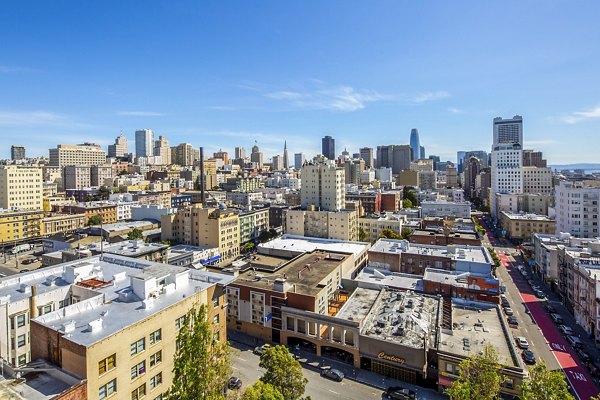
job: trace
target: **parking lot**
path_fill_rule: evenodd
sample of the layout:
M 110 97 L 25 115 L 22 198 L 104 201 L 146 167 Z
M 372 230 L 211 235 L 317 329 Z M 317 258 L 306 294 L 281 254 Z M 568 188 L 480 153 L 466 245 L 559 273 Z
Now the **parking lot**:
M 41 259 L 42 248 L 41 244 L 35 244 L 33 249 L 31 250 L 20 252 L 16 254 L 10 254 L 10 248 L 3 249 L 5 250 L 0 253 L 0 275 L 5 276 L 13 275 L 22 272 L 34 270 L 40 268 L 42 264 Z

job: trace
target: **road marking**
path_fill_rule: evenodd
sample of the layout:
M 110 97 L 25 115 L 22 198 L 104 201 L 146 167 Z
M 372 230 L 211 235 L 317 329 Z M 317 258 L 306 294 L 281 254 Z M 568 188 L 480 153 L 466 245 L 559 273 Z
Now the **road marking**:
M 247 362 L 247 360 L 243 358 L 239 357 L 237 358 L 242 361 Z
M 569 372 L 575 379 L 580 381 L 587 382 L 587 380 L 583 374 L 573 371 L 569 371 Z
M 557 343 L 553 343 L 551 344 L 554 349 L 559 350 L 565 352 L 567 351 L 566 347 L 560 344 Z
M 330 389 L 327 390 L 336 395 L 338 395 L 340 394 Z

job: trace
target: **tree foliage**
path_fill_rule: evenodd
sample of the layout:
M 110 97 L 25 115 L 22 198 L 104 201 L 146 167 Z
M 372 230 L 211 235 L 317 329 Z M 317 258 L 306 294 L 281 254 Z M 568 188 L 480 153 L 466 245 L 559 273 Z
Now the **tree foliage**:
M 101 200 L 107 200 L 112 192 L 112 190 L 106 186 L 102 185 L 98 190 L 97 194 Z
M 270 240 L 278 236 L 278 234 L 276 230 L 272 228 L 268 230 L 264 230 L 259 233 L 259 237 L 260 242 L 265 242 Z
M 403 199 L 402 202 L 402 208 L 413 208 L 413 204 L 411 200 L 409 199 Z
M 249 242 L 243 245 L 240 251 L 243 253 L 249 252 L 255 248 L 255 244 L 251 242 Z
M 408 240 L 412 234 L 412 230 L 411 229 L 407 227 L 403 227 L 401 230 L 401 238 L 405 240 Z
M 259 380 L 249 387 L 243 395 L 241 400 L 284 400 L 283 395 L 272 385 L 268 383 L 265 383 Z
M 91 202 L 95 200 L 95 197 L 92 195 L 90 194 L 85 197 L 85 202 Z
M 493 400 L 499 398 L 500 387 L 503 382 L 503 378 L 500 373 L 500 368 L 498 354 L 497 350 L 491 345 L 487 345 L 481 354 L 474 355 L 460 363 L 460 374 L 458 378 L 447 391 L 447 393 L 451 400 Z
M 360 226 L 358 234 L 358 238 L 360 242 L 365 242 L 367 240 L 367 236 L 365 230 L 361 227 Z
M 229 343 L 221 343 L 216 339 L 212 323 L 208 321 L 206 305 L 202 305 L 192 309 L 185 315 L 183 324 L 179 331 L 177 339 L 177 350 L 175 355 L 173 371 L 174 376 L 172 385 L 167 394 L 167 398 L 181 400 L 221 400 L 225 399 L 224 389 L 231 372 Z
M 530 376 L 526 378 L 520 388 L 523 391 L 519 398 L 522 400 L 575 400 L 568 390 L 568 386 L 562 371 L 556 371 L 548 370 L 544 363 L 539 363 L 530 369 Z
M 260 360 L 259 367 L 264 368 L 266 371 L 260 379 L 263 383 L 267 383 L 271 385 L 282 394 L 284 399 L 289 400 L 297 400 L 301 399 L 305 391 L 305 386 L 308 381 L 303 375 L 302 368 L 299 362 L 293 358 L 288 349 L 284 346 L 279 345 L 266 349 L 262 354 Z
M 127 238 L 130 240 L 143 240 L 144 238 L 142 230 L 138 229 L 139 228 L 134 228 L 127 234 Z
M 410 187 L 406 185 L 403 189 L 403 199 L 407 199 L 411 201 L 412 206 L 406 208 L 408 208 L 417 207 L 419 204 L 418 200 L 416 196 L 416 191 Z
M 385 229 L 380 233 L 379 238 L 393 239 L 397 240 L 401 240 L 402 238 L 402 236 L 395 231 L 391 229 Z
M 87 224 L 89 226 L 97 225 L 101 224 L 102 220 L 102 216 L 100 214 L 96 214 L 89 217 Z

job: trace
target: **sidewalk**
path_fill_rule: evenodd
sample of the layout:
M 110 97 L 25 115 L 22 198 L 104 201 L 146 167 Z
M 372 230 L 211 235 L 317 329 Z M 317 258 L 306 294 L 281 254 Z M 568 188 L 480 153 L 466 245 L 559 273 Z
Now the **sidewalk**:
M 292 352 L 302 357 L 299 360 L 304 368 L 311 369 L 318 372 L 325 368 L 334 368 L 339 370 L 344 373 L 346 379 L 347 379 L 385 391 L 388 387 L 399 386 L 413 390 L 417 393 L 417 398 L 427 400 L 436 400 L 447 399 L 447 397 L 431 389 L 409 384 L 405 382 L 380 375 L 370 371 L 364 370 L 342 362 L 323 357 L 319 357 L 315 354 L 301 350 L 295 350 Z M 264 344 L 266 342 L 242 333 L 228 330 L 228 340 L 252 349 L 257 346 Z M 275 343 L 270 344 L 275 345 Z

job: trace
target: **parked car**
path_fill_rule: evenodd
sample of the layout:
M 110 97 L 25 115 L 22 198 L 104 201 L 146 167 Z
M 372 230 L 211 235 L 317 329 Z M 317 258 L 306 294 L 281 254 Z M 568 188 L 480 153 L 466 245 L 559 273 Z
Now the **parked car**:
M 513 310 L 509 307 L 504 307 L 504 311 L 507 316 L 511 316 L 515 314 L 514 313 Z
M 583 362 L 584 363 L 588 363 L 591 361 L 591 357 L 582 349 L 580 348 L 576 348 L 575 350 L 579 357 Z
M 529 345 L 528 341 L 527 340 L 525 337 L 519 336 L 520 337 L 515 337 L 515 340 L 519 348 L 524 349 L 528 349 Z
M 28 258 L 30 259 L 26 259 L 22 261 L 23 266 L 24 265 L 28 265 L 36 262 L 39 260 L 36 258 Z
M 536 363 L 536 359 L 534 353 L 530 350 L 524 350 L 521 355 L 525 363 L 532 365 Z
M 399 387 L 389 387 L 384 393 L 383 397 L 387 399 L 398 400 L 412 400 L 416 399 L 416 392 L 405 388 Z
M 553 313 L 549 315 L 553 321 L 558 324 L 563 324 L 563 320 L 561 316 L 559 314 Z
M 541 299 L 545 299 L 546 297 L 545 293 L 543 291 L 539 290 L 535 290 L 535 294 L 537 298 Z
M 575 336 L 571 335 L 569 336 L 567 336 L 567 340 L 573 347 L 578 348 L 583 348 L 583 344 L 579 338 Z
M 260 356 L 265 350 L 271 347 L 270 344 L 263 344 L 265 345 L 255 347 L 254 352 L 253 350 L 254 354 L 255 354 Z
M 511 325 L 518 326 L 518 320 L 516 316 L 512 315 L 508 317 L 507 320 L 510 326 Z
M 508 300 L 506 299 L 502 299 L 501 301 L 502 307 L 507 308 L 505 307 L 510 307 L 510 304 Z
M 340 382 L 344 379 L 344 374 L 340 371 L 336 369 L 324 369 L 326 370 L 322 370 L 320 374 L 321 376 L 335 381 Z
M 239 389 L 241 388 L 242 384 L 242 382 L 240 378 L 236 377 L 230 377 L 227 384 L 228 389 L 234 390 Z
M 544 306 L 544 307 L 548 312 L 552 313 L 556 313 L 557 311 L 555 307 L 551 304 L 550 303 L 546 303 Z
M 600 365 L 599 365 L 595 362 L 589 362 L 587 365 L 591 375 L 596 378 L 600 378 Z
M 530 286 L 532 287 L 536 284 L 535 283 L 532 279 L 528 279 L 527 281 Z
M 561 325 L 560 324 L 559 329 L 565 336 L 569 336 L 573 335 L 573 332 L 571 327 L 565 325 Z

